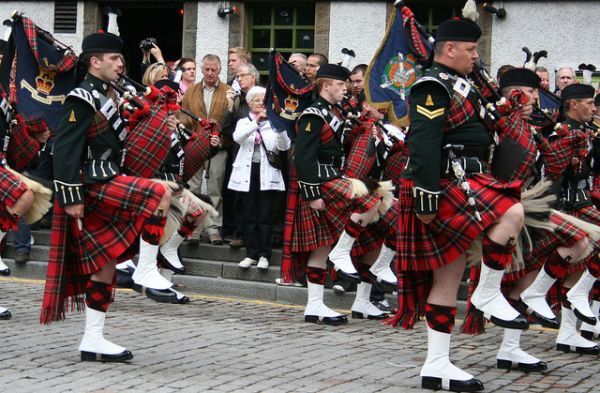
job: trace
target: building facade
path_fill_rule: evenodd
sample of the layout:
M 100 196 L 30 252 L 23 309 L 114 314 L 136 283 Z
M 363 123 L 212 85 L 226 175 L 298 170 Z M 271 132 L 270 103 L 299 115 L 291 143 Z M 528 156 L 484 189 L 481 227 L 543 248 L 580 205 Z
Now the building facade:
M 104 9 L 108 6 L 121 9 L 122 14 L 119 23 L 130 67 L 135 73 L 141 54 L 137 45 L 142 38 L 155 37 L 167 60 L 174 60 L 182 56 L 200 59 L 207 53 L 217 54 L 226 63 L 228 47 L 243 46 L 249 48 L 253 62 L 263 73 L 267 68 L 266 60 L 269 49 L 275 47 L 285 54 L 296 52 L 310 53 L 317 52 L 327 55 L 332 62 L 341 61 L 341 48 L 353 49 L 357 56 L 351 65 L 370 62 L 384 34 L 387 20 L 393 8 L 393 1 L 271 1 L 263 0 L 236 2 L 220 1 L 163 1 L 145 0 L 99 1 L 6 1 L 0 2 L 0 15 L 8 18 L 14 9 L 23 12 L 41 27 L 53 33 L 61 41 L 79 50 L 83 36 L 105 26 Z M 512 1 L 506 0 L 487 3 L 506 9 L 507 16 L 503 19 L 482 10 L 479 22 L 484 32 L 480 45 L 480 52 L 485 64 L 494 72 L 502 64 L 521 65 L 525 56 L 520 48 L 527 46 L 533 51 L 544 49 L 549 53 L 548 59 L 543 59 L 539 63 L 552 71 L 561 66 L 577 66 L 581 63 L 596 63 L 600 70 L 600 41 L 593 38 L 597 28 L 594 22 L 600 14 L 600 1 Z M 406 0 L 420 22 L 434 31 L 438 23 L 457 14 L 465 0 Z M 235 13 L 220 15 L 219 10 L 235 8 Z M 222 79 L 226 78 L 227 67 L 223 66 Z

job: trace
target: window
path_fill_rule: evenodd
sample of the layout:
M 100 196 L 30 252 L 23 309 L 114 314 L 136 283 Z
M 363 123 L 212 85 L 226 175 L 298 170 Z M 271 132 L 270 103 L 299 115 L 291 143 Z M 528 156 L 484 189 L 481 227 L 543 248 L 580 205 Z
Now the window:
M 251 55 L 251 61 L 264 76 L 268 73 L 268 56 L 270 48 L 276 48 L 286 59 L 291 53 L 300 52 L 307 54 L 314 53 L 314 40 L 315 4 L 296 4 L 292 5 L 256 3 L 249 7 L 249 41 L 248 48 Z
M 464 0 L 408 0 L 404 3 L 411 9 L 415 15 L 416 20 L 428 28 L 430 32 L 434 33 L 440 23 L 455 16 L 461 15 L 461 10 L 465 2 Z
M 77 17 L 77 1 L 54 1 L 54 33 L 69 33 L 74 34 L 76 33 Z

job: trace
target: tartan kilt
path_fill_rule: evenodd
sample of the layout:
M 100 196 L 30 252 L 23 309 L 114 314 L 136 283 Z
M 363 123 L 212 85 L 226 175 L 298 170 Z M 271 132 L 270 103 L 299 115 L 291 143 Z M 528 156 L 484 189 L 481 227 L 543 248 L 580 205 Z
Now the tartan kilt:
M 401 182 L 401 178 L 405 168 L 407 159 L 406 148 L 395 152 L 387 157 L 385 164 L 384 172 L 385 178 L 391 180 L 394 185 L 398 188 L 398 186 Z
M 32 135 L 44 133 L 48 128 L 46 122 L 41 116 L 25 120 L 21 115 L 17 115 L 17 124 L 11 135 L 7 153 L 7 159 L 11 167 L 17 171 L 22 171 L 36 158 L 41 148 L 41 144 Z
M 320 247 L 333 245 L 343 230 L 350 216 L 354 212 L 362 213 L 374 207 L 382 197 L 375 194 L 370 194 L 352 199 L 352 186 L 349 180 L 342 178 L 335 178 L 320 185 L 325 205 L 325 210 L 318 213 L 310 207 L 310 202 L 299 198 L 296 214 L 294 218 L 294 224 L 295 230 L 292 234 L 291 243 L 291 252 L 309 252 Z
M 589 205 L 591 206 L 586 206 L 577 210 L 571 210 L 565 211 L 565 213 L 588 222 L 596 225 L 600 225 L 600 211 L 593 205 Z M 569 264 L 568 269 L 568 273 L 579 272 L 584 271 L 589 264 L 591 259 L 595 256 L 592 252 L 589 256 L 575 263 Z
M 360 236 L 356 239 L 351 252 L 352 257 L 358 257 L 366 254 L 370 252 L 381 248 L 386 237 L 389 236 L 392 231 L 395 231 L 395 227 L 397 222 L 398 208 L 398 203 L 394 202 L 391 208 L 377 221 L 368 225 L 365 230 L 361 232 Z
M 168 109 L 163 103 L 156 103 L 151 107 L 151 112 L 138 123 L 128 133 L 125 140 L 125 146 L 126 152 L 123 167 L 125 173 L 132 176 L 136 176 L 146 178 L 151 178 L 158 172 L 165 160 L 171 147 L 171 134 L 167 128 Z
M 17 224 L 17 218 L 8 212 L 7 207 L 8 206 L 12 207 L 17 201 L 27 190 L 27 186 L 17 177 L 0 165 L 0 230 L 6 232 L 12 229 L 15 229 Z
M 552 232 L 538 228 L 528 228 L 531 237 L 533 250 L 529 252 L 524 251 L 525 272 L 535 271 L 541 269 L 549 255 L 553 253 L 558 247 L 563 247 L 570 248 L 583 238 L 587 236 L 586 232 L 559 216 L 555 214 L 550 214 L 550 220 L 556 227 Z
M 136 241 L 140 235 L 145 220 L 151 217 L 156 210 L 165 192 L 164 186 L 152 180 L 127 176 L 119 176 L 106 183 L 98 183 L 85 186 L 85 211 L 83 219 L 83 229 L 79 241 L 80 249 L 84 254 L 81 259 L 82 269 L 83 274 L 92 274 L 98 271 L 107 263 L 119 258 L 128 259 L 129 254 L 134 254 L 137 246 Z
M 194 132 L 192 138 L 187 142 L 183 148 L 185 156 L 183 179 L 185 183 L 193 177 L 210 157 L 210 134 L 201 128 L 199 131 Z
M 410 179 L 402 179 L 399 192 L 398 236 L 398 244 L 399 266 L 401 270 L 434 270 L 452 262 L 469 248 L 473 240 L 501 217 L 506 211 L 520 200 L 521 182 L 509 183 L 500 182 L 487 174 L 476 174 L 468 177 L 482 221 L 477 221 L 472 207 L 468 205 L 466 195 L 458 186 L 455 179 L 442 178 L 440 184 L 442 192 L 439 201 L 439 208 L 435 219 L 429 224 L 422 223 L 416 216 L 414 209 L 413 187 L 415 183 Z
M 373 167 L 376 161 L 376 155 L 369 157 L 367 151 L 371 132 L 367 131 L 358 136 L 354 139 L 350 153 L 346 161 L 344 173 L 346 177 L 351 178 L 362 179 L 367 178 Z

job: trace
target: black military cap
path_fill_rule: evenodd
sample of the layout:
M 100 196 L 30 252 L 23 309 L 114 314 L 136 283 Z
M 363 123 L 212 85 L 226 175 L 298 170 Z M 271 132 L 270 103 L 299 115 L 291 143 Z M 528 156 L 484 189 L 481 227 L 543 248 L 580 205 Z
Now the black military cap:
M 503 88 L 511 86 L 523 86 L 535 88 L 538 88 L 540 83 L 540 78 L 535 72 L 525 68 L 511 68 L 503 73 L 500 78 L 500 88 Z
M 121 53 L 123 43 L 122 39 L 118 36 L 113 34 L 100 31 L 89 35 L 84 38 L 82 44 L 82 54 L 91 53 Z
M 338 80 L 345 81 L 350 77 L 350 72 L 347 68 L 334 64 L 325 64 L 319 68 L 316 74 L 316 79 L 323 78 L 328 78 Z
M 179 84 L 171 80 L 167 79 L 163 79 L 154 83 L 154 86 L 160 89 L 166 86 L 173 90 L 176 93 L 179 89 Z
M 481 36 L 482 32 L 479 26 L 474 22 L 469 19 L 463 18 L 455 18 L 442 22 L 438 27 L 435 39 L 439 42 L 446 41 L 476 42 L 478 41 Z
M 594 99 L 594 102 L 595 106 L 600 106 L 600 94 L 597 94 Z
M 561 99 L 564 103 L 564 101 L 570 99 L 577 99 L 594 98 L 595 91 L 593 87 L 589 85 L 577 83 L 575 84 L 569 85 L 564 88 L 561 93 Z

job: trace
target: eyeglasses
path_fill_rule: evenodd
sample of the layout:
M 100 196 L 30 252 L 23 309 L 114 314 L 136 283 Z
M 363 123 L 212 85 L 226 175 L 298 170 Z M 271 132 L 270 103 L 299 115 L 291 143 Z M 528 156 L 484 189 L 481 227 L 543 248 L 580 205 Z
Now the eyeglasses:
M 236 75 L 237 80 L 238 79 L 241 79 L 242 77 L 252 75 L 252 74 L 247 73 L 244 73 Z

